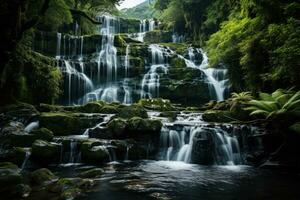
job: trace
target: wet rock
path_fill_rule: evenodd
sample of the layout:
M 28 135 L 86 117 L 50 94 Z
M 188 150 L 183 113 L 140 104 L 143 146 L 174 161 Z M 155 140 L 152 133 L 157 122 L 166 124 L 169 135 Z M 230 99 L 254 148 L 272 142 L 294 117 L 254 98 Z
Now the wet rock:
M 33 184 L 40 185 L 49 183 L 54 181 L 58 179 L 57 178 L 49 169 L 43 168 L 41 169 L 39 169 L 35 171 L 30 174 L 30 179 Z
M 48 186 L 48 191 L 59 194 L 61 200 L 62 199 L 74 199 L 79 197 L 85 192 L 92 188 L 94 186 L 94 182 L 92 180 L 79 178 L 62 178 L 57 181 L 57 182 L 52 184 Z
M 50 130 L 56 135 L 61 136 L 81 134 L 88 128 L 96 125 L 100 119 L 101 117 L 102 116 L 88 114 L 90 115 L 75 113 L 42 113 L 40 117 L 39 116 L 40 122 L 40 126 L 46 128 Z
M 89 170 L 88 170 L 80 173 L 79 176 L 79 177 L 84 178 L 97 178 L 101 176 L 104 172 L 104 170 L 100 168 L 94 168 Z
M 60 157 L 60 154 L 62 145 L 60 144 L 47 142 L 42 140 L 37 140 L 33 143 L 32 148 L 32 156 L 31 154 L 32 159 L 38 163 L 43 164 L 47 164 L 59 161 Z
M 177 109 L 171 104 L 170 100 L 158 98 L 156 99 L 142 99 L 137 103 L 147 109 L 158 111 L 173 111 Z
M 82 157 L 82 161 L 86 163 L 95 164 L 100 164 L 104 162 L 109 161 L 109 155 L 108 150 L 104 147 L 102 143 L 98 141 L 89 141 L 83 143 L 81 149 Z
M 146 110 L 141 106 L 135 105 L 130 105 L 132 106 L 127 106 L 121 109 L 120 110 L 120 111 L 117 116 L 121 118 L 128 119 L 133 118 L 131 117 L 135 117 L 148 118 L 148 115 Z
M 12 120 L 19 121 L 25 124 L 27 124 L 31 119 L 39 114 L 39 113 L 34 106 L 26 103 L 16 103 L 18 104 L 13 104 L 5 106 L 0 108 L 0 113 L 4 113 L 6 117 L 8 120 Z M 0 124 L 1 126 L 1 121 Z
M 29 186 L 23 184 L 23 178 L 21 174 L 20 175 L 20 170 L 17 166 L 13 164 L 8 162 L 3 162 L 5 163 L 0 163 L 0 188 L 1 198 L 20 198 L 27 197 L 29 194 L 31 190 Z
M 212 122 L 227 123 L 233 121 L 232 116 L 230 111 L 219 111 L 212 110 L 204 112 L 202 116 L 204 121 L 208 122 Z
M 102 102 L 92 102 L 88 103 L 84 105 L 79 109 L 81 111 L 79 112 L 88 113 L 101 113 L 102 107 L 103 109 L 104 103 Z
M 52 141 L 54 136 L 53 132 L 46 128 L 40 128 L 40 129 L 32 131 L 31 134 L 36 136 L 36 140 L 37 139 L 48 141 Z
M 119 110 L 117 106 L 109 105 L 105 105 L 107 106 L 103 106 L 103 107 L 100 111 L 100 113 L 105 114 L 115 114 L 119 112 Z
M 125 134 L 126 134 L 126 130 L 127 124 L 126 120 L 125 120 L 121 118 L 116 118 L 109 122 L 107 126 L 107 134 L 111 136 L 111 138 L 115 138 L 113 139 L 120 138 L 124 138 Z
M 205 165 L 209 165 L 214 163 L 214 144 L 212 134 L 210 131 L 203 130 L 202 132 L 197 132 L 194 138 L 193 137 L 192 156 L 192 163 L 200 164 Z
M 149 139 L 154 138 L 158 136 L 162 127 L 162 125 L 161 121 L 157 120 L 144 119 L 137 117 L 133 117 L 135 118 L 131 118 L 128 122 L 128 128 L 127 128 L 129 135 L 129 137 L 136 139 L 146 140 Z

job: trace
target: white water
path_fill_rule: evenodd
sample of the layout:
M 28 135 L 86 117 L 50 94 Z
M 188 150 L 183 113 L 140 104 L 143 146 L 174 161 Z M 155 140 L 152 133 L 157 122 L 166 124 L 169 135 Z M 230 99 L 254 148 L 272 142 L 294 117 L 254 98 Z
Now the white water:
M 105 126 L 110 120 L 114 115 L 115 114 L 107 114 L 109 115 L 105 115 L 102 122 L 98 124 L 94 127 L 86 129 L 86 130 L 83 134 L 83 135 L 88 137 L 89 135 L 89 131 L 91 130 L 104 128 Z
M 24 170 L 29 159 L 31 154 L 31 150 L 29 149 L 25 149 L 25 157 L 23 162 L 21 166 L 21 171 Z
M 194 139 L 197 133 L 201 134 L 203 132 L 207 134 L 207 129 L 211 135 L 214 151 L 212 152 L 214 156 L 215 164 L 224 165 L 234 165 L 243 163 L 239 146 L 239 143 L 236 136 L 231 136 L 225 131 L 219 127 L 217 125 L 213 127 L 209 126 L 198 117 L 199 113 L 198 112 L 198 116 L 194 114 L 181 114 L 174 123 L 166 123 L 162 129 L 160 137 L 160 151 L 159 156 L 161 160 L 174 161 L 181 161 L 187 163 L 192 163 L 193 145 Z
M 150 70 L 144 75 L 141 86 L 141 98 L 152 98 L 159 97 L 160 77 L 159 73 L 167 74 L 169 65 L 167 63 L 167 56 L 168 54 L 164 48 L 160 46 L 155 44 L 150 44 L 149 49 L 151 53 L 151 63 Z
M 39 121 L 34 121 L 36 122 L 32 122 L 25 127 L 25 132 L 30 133 L 30 132 L 39 128 Z
M 212 87 L 216 95 L 218 101 L 222 101 L 225 99 L 224 96 L 225 89 L 228 87 L 226 85 L 228 81 L 226 78 L 227 70 L 225 69 L 221 69 L 209 68 L 209 62 L 207 54 L 201 49 L 195 49 L 191 47 L 188 50 L 189 60 L 188 60 L 184 58 L 188 67 L 196 68 L 200 70 L 204 73 L 207 78 L 208 83 L 211 84 Z M 194 50 L 195 51 L 202 54 L 203 60 L 201 64 L 197 65 L 195 62 L 195 54 Z M 221 79 L 219 79 L 220 75 L 221 73 Z

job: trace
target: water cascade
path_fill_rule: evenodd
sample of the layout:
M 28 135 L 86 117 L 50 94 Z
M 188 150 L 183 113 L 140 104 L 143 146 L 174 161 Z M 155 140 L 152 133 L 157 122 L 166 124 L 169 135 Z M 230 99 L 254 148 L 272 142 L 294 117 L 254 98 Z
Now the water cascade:
M 29 159 L 31 154 L 31 150 L 29 149 L 25 149 L 25 157 L 23 162 L 21 166 L 21 170 L 24 170 Z
M 214 164 L 225 165 L 235 165 L 243 163 L 242 155 L 239 142 L 237 138 L 234 134 L 230 133 L 218 126 L 210 126 L 197 117 L 193 119 L 193 114 L 183 114 L 185 115 L 180 115 L 174 123 L 166 123 L 162 129 L 160 139 L 160 150 L 159 157 L 161 160 L 174 161 L 180 161 L 190 163 L 199 162 L 195 160 L 200 159 L 199 163 L 206 162 L 209 158 L 213 165 Z M 198 158 L 192 158 L 194 154 Z M 198 116 L 202 116 L 198 112 Z
M 227 85 L 228 79 L 226 79 L 227 71 L 226 69 L 221 69 L 209 68 L 209 62 L 207 54 L 201 49 L 195 49 L 191 47 L 188 50 L 188 55 L 189 59 L 185 59 L 186 63 L 188 67 L 196 68 L 202 71 L 205 75 L 210 86 L 210 92 L 211 96 L 212 96 L 216 95 L 216 99 L 219 101 L 223 101 L 225 99 L 224 94 L 227 87 Z M 201 54 L 203 59 L 201 64 L 197 66 L 196 59 L 195 55 L 196 57 L 195 51 L 197 54 Z
M 149 49 L 151 53 L 151 65 L 149 71 L 144 75 L 141 86 L 141 98 L 152 98 L 159 97 L 160 77 L 159 73 L 167 74 L 169 65 L 168 64 L 168 58 L 169 54 L 165 48 L 155 44 L 150 44 Z
M 36 122 L 32 122 L 25 127 L 25 132 L 30 133 L 30 132 L 39 128 L 39 121 L 34 121 Z

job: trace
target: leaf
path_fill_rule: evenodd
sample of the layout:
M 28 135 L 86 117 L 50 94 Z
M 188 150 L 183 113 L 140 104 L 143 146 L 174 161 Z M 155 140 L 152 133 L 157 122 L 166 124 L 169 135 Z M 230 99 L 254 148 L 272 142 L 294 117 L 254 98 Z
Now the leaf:
M 251 117 L 253 115 L 263 115 L 267 117 L 269 114 L 269 112 L 262 110 L 257 110 L 250 113 Z
M 274 101 L 274 99 L 270 94 L 264 93 L 260 93 L 259 95 L 260 99 L 264 100 L 265 101 Z
M 299 91 L 293 95 L 283 107 L 284 108 L 286 109 L 290 107 L 292 103 L 292 102 L 297 101 L 300 99 L 300 91 Z

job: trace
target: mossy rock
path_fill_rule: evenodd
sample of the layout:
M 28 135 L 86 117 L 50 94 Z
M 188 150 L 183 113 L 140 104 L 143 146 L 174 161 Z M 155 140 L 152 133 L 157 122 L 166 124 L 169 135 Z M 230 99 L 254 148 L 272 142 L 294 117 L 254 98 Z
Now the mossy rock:
M 156 99 L 143 99 L 139 100 L 138 105 L 142 106 L 143 107 L 151 110 L 162 111 L 172 111 L 176 110 L 176 109 L 169 100 L 158 98 Z
M 109 161 L 109 156 L 107 150 L 103 147 L 101 143 L 97 141 L 89 141 L 82 143 L 81 149 L 82 157 L 82 161 L 86 163 L 93 164 L 99 164 Z
M 50 170 L 45 168 L 41 168 L 41 169 L 36 170 L 30 174 L 30 179 L 33 184 L 40 185 L 44 184 L 57 180 L 57 178 Z
M 120 111 L 117 116 L 121 118 L 128 119 L 132 118 L 133 117 L 149 118 L 148 117 L 147 111 L 141 106 L 139 105 L 130 105 L 132 106 L 127 106 L 123 108 L 120 109 Z
M 20 170 L 17 166 L 13 164 L 8 162 L 3 162 L 5 163 L 0 163 L 0 188 L 1 198 L 6 199 L 20 199 L 25 197 L 28 196 L 31 190 L 29 186 L 24 184 L 23 183 L 23 178 L 21 174 L 20 175 Z
M 229 111 L 222 111 L 210 110 L 205 112 L 204 112 L 202 116 L 203 120 L 207 122 L 213 122 L 224 123 L 228 123 L 234 121 L 232 118 L 232 113 Z
M 107 124 L 107 126 L 108 130 L 107 130 L 109 135 L 111 135 L 113 139 L 120 138 L 124 138 L 127 125 L 127 124 L 126 120 L 125 120 L 121 118 L 116 118 L 114 119 Z
M 19 103 L 7 105 L 3 107 L 0 107 L 0 113 L 4 113 L 6 118 L 10 119 L 10 120 L 18 118 L 16 119 L 18 119 L 25 123 L 28 123 L 32 118 L 33 117 L 38 115 L 39 113 L 34 106 L 26 103 L 23 103 L 19 102 Z
M 126 47 L 126 43 L 122 36 L 123 35 L 115 35 L 114 42 L 114 46 L 119 47 Z
M 70 113 L 42 113 L 39 118 L 41 127 L 44 127 L 50 130 L 56 135 L 62 136 L 71 135 L 82 134 L 83 131 L 87 128 L 91 127 L 94 124 L 90 124 L 91 120 L 89 121 L 88 119 L 84 119 L 84 117 L 76 114 Z
M 172 121 L 176 120 L 176 118 L 179 113 L 180 112 L 172 111 L 167 111 L 160 113 L 159 117 L 160 115 L 160 117 L 164 117 L 168 118 Z
M 172 42 L 172 33 L 168 31 L 153 30 L 155 31 L 150 31 L 146 33 L 144 40 L 145 42 L 150 43 L 167 43 Z
M 36 139 L 38 139 L 46 141 L 52 141 L 54 137 L 54 136 L 53 132 L 46 128 L 40 128 L 40 129 L 32 131 L 31 134 L 36 136 Z
M 295 133 L 299 134 L 300 136 L 300 122 L 296 122 L 298 123 L 293 124 L 289 129 Z
M 44 104 L 40 104 L 38 107 L 38 110 L 41 112 L 62 112 L 64 110 L 63 106 L 55 105 Z
M 161 130 L 162 126 L 162 125 L 161 121 L 157 120 L 144 119 L 137 117 L 133 117 L 135 118 L 131 118 L 128 122 L 128 127 L 127 129 L 130 137 L 134 139 L 142 140 L 155 139 L 159 134 Z
M 100 168 L 95 168 L 88 170 L 80 173 L 79 176 L 79 177 L 84 178 L 97 178 L 101 177 L 101 176 L 104 172 L 104 170 Z
M 100 111 L 100 113 L 105 114 L 117 114 L 119 111 L 118 106 L 108 105 L 106 105 L 102 107 Z
M 100 102 L 90 102 L 84 105 L 79 109 L 81 111 L 79 112 L 88 113 L 100 113 L 104 105 L 104 103 Z
M 61 150 L 62 145 L 60 144 L 55 143 L 51 143 L 41 140 L 37 140 L 33 143 L 32 147 L 32 151 L 31 158 L 35 161 L 42 164 L 54 163 L 60 160 L 60 156 Z

